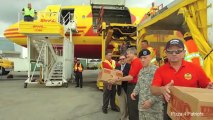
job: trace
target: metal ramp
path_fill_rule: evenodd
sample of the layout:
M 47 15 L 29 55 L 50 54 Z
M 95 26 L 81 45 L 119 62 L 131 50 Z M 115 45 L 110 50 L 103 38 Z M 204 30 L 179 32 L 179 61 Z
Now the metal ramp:
M 71 77 L 73 70 L 73 65 L 74 57 L 73 53 L 74 47 L 72 39 L 72 32 L 77 32 L 76 27 L 76 22 L 71 19 L 73 15 L 74 14 L 68 13 L 67 13 L 66 17 L 68 18 L 64 19 L 63 19 L 59 22 L 60 21 L 54 22 L 37 22 L 39 21 L 28 22 L 20 21 L 19 24 L 19 32 L 26 35 L 28 37 L 27 41 L 28 55 L 28 62 L 29 66 L 28 73 L 28 78 L 24 83 L 24 88 L 27 88 L 28 84 L 44 84 L 47 86 L 60 86 L 65 85 L 63 86 L 68 87 L 68 82 L 71 78 Z M 54 46 L 56 46 L 52 44 L 52 41 L 56 41 L 56 40 L 61 41 L 63 41 L 62 49 L 63 48 L 61 55 L 58 51 Z M 34 76 L 35 71 L 39 68 L 40 72 L 40 76 L 38 80 Z M 65 36 L 66 33 L 69 33 L 69 37 Z M 34 66 L 31 66 L 33 62 Z

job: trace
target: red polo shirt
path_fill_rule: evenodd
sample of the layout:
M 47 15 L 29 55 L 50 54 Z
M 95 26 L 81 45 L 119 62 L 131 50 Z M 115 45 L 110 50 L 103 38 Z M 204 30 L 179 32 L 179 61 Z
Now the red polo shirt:
M 129 72 L 129 76 L 130 74 L 133 78 L 133 80 L 129 81 L 129 83 L 136 84 L 137 83 L 139 71 L 142 69 L 142 64 L 140 59 L 139 58 L 135 58 L 131 63 L 131 67 Z
M 172 80 L 174 81 L 174 85 L 176 86 L 193 87 L 200 87 L 205 88 L 209 84 L 210 80 L 206 75 L 202 68 L 201 67 L 189 62 L 183 60 L 182 63 L 182 65 L 178 71 L 176 72 L 174 68 L 168 63 L 164 65 L 157 69 L 157 70 L 155 73 L 154 78 L 152 82 L 152 86 L 164 86 L 170 82 Z

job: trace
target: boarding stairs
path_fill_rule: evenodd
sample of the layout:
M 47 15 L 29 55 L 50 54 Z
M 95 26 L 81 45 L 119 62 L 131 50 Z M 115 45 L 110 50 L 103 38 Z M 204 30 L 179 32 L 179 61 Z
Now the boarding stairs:
M 74 59 L 74 46 L 72 40 L 72 34 L 73 32 L 77 32 L 76 25 L 75 21 L 71 18 L 73 18 L 73 14 L 69 13 L 66 14 L 68 15 L 62 17 L 62 24 L 60 20 L 60 22 L 53 22 L 49 23 L 45 22 L 25 22 L 23 21 L 19 22 L 19 29 L 20 33 L 25 34 L 28 38 L 27 42 L 28 54 L 28 58 L 30 66 L 28 72 L 28 78 L 25 82 L 24 84 L 24 88 L 27 88 L 28 83 L 29 84 L 37 84 L 44 83 L 46 87 L 47 86 L 63 86 L 68 87 L 68 82 L 71 78 L 71 77 L 73 70 L 72 68 Z M 59 40 L 64 44 L 62 45 L 63 51 L 62 49 L 62 54 L 58 54 L 58 50 L 54 48 L 53 40 Z M 40 67 L 40 78 L 35 80 L 34 75 L 37 67 Z M 35 62 L 35 66 L 31 72 L 32 67 L 30 63 Z M 69 36 L 66 36 L 67 33 L 69 33 Z

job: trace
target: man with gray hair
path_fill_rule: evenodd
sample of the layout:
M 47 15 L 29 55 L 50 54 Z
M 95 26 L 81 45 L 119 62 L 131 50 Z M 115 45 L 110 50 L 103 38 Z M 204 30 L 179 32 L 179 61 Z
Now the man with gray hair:
M 138 106 L 138 96 L 136 96 L 136 100 L 132 100 L 130 96 L 133 91 L 133 89 L 134 89 L 138 79 L 138 76 L 139 72 L 142 68 L 142 64 L 140 60 L 137 56 L 137 51 L 135 47 L 132 47 L 127 49 L 127 60 L 131 62 L 131 67 L 129 73 L 129 75 L 128 76 L 115 78 L 111 80 L 111 83 L 114 83 L 120 81 L 128 81 L 127 90 L 127 103 L 129 116 L 129 120 L 139 120 Z

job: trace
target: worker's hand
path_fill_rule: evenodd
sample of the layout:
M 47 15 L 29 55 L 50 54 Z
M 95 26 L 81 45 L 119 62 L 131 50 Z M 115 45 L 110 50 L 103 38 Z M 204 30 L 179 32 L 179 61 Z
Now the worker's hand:
M 213 89 L 213 83 L 211 82 L 210 81 L 206 88 L 209 89 Z
M 145 109 L 149 109 L 152 105 L 150 100 L 146 100 L 146 101 L 142 103 L 142 108 Z
M 119 81 L 119 78 L 117 77 L 112 77 L 114 78 L 111 78 L 107 81 L 111 84 L 114 84 Z
M 115 70 L 116 73 L 122 74 L 124 73 L 120 70 Z
M 170 87 L 173 86 L 174 82 L 172 79 L 171 82 L 166 85 L 162 87 L 161 88 L 161 93 L 162 93 L 164 97 L 167 102 L 169 101 L 171 97 L 170 92 Z
M 132 100 L 136 100 L 136 97 L 135 99 L 136 94 L 135 93 L 131 93 L 131 98 Z

